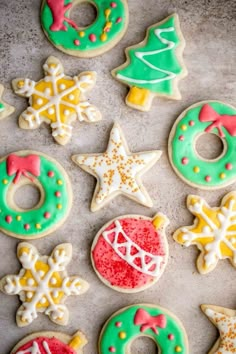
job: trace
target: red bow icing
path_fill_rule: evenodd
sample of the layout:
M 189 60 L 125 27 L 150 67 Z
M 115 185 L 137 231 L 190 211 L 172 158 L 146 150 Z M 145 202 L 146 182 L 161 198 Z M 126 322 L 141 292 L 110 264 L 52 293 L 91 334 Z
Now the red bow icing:
M 144 333 L 147 329 L 151 329 L 155 334 L 158 334 L 159 333 L 156 327 L 163 328 L 165 328 L 167 323 L 166 318 L 163 314 L 155 316 L 151 316 L 148 312 L 142 309 L 138 309 L 136 313 L 134 319 L 134 324 L 137 325 L 141 325 L 140 331 Z
M 29 174 L 29 173 L 37 177 L 40 176 L 40 160 L 39 156 L 35 155 L 29 155 L 25 157 L 22 157 L 12 154 L 8 156 L 7 161 L 7 174 L 10 176 L 16 174 L 16 175 L 13 181 L 14 184 L 18 183 L 21 176 L 22 175 L 23 175 L 28 178 L 32 181 L 35 180 Z
M 202 108 L 199 115 L 199 120 L 202 122 L 213 122 L 204 131 L 210 133 L 212 129 L 217 128 L 219 133 L 220 138 L 221 137 L 225 137 L 225 135 L 221 127 L 223 127 L 228 131 L 231 136 L 236 136 L 236 115 L 219 115 L 209 104 L 205 104 Z

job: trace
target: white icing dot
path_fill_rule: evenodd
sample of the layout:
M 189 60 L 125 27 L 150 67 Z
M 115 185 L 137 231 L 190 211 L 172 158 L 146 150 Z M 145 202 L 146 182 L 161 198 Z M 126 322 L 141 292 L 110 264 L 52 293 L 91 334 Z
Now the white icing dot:
M 59 293 L 58 291 L 54 290 L 53 293 L 53 297 L 56 298 L 58 297 Z
M 46 298 L 44 296 L 40 301 L 41 304 L 45 304 L 46 302 Z
M 52 277 L 50 281 L 51 284 L 54 285 L 57 283 L 57 279 L 54 277 Z
M 46 88 L 44 91 L 45 95 L 50 95 L 51 93 L 51 89 L 50 88 Z
M 209 226 L 205 226 L 204 228 L 203 226 L 203 232 L 207 234 L 211 231 L 210 227 Z
M 74 100 L 75 97 L 72 93 L 71 95 L 70 93 L 69 98 L 71 101 Z
M 64 114 L 65 116 L 69 116 L 70 112 L 69 110 L 64 110 Z
M 27 292 L 27 294 L 26 295 L 28 299 L 31 299 L 33 297 L 33 293 L 31 292 Z
M 236 243 L 236 238 L 232 238 L 231 241 L 232 244 Z
M 53 109 L 52 107 L 48 109 L 48 113 L 51 115 L 54 114 L 55 111 L 54 108 Z
M 34 280 L 31 278 L 27 280 L 27 284 L 30 286 L 34 285 Z
M 42 105 L 43 101 L 40 97 L 38 100 L 37 98 L 37 103 L 38 105 Z
M 45 273 L 43 270 L 41 270 L 37 273 L 39 273 L 40 277 L 43 277 Z
M 63 90 L 66 88 L 66 85 L 64 84 L 60 84 L 59 87 L 62 91 Z

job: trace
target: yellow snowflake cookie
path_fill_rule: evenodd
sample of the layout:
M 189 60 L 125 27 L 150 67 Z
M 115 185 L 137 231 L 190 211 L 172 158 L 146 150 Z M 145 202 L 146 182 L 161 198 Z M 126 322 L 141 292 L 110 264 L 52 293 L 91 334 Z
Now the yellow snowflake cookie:
M 68 310 L 64 303 L 67 297 L 71 295 L 79 295 L 87 291 L 88 287 L 88 283 L 79 277 L 70 277 L 67 275 L 66 268 L 72 257 L 72 247 L 70 243 L 61 244 L 54 248 L 50 256 L 41 256 L 35 247 L 28 243 L 24 242 L 18 245 L 17 256 L 23 266 L 18 275 L 8 275 L 0 280 L 0 290 L 9 295 L 19 295 L 22 304 L 18 310 L 16 316 L 16 322 L 19 327 L 23 327 L 28 325 L 36 319 L 39 312 L 44 313 L 55 323 L 61 325 L 67 325 L 69 316 Z
M 197 266 L 200 273 L 204 274 L 208 273 L 214 269 L 220 259 L 228 258 L 234 267 L 236 267 L 236 192 L 231 192 L 224 197 L 220 207 L 211 208 L 201 197 L 192 195 L 188 196 L 187 203 L 187 207 L 189 210 L 195 217 L 193 225 L 182 227 L 175 232 L 173 238 L 179 243 L 187 247 L 191 245 L 196 245 L 201 252 L 201 253 L 197 261 Z
M 64 145 L 68 142 L 72 134 L 72 127 L 71 123 L 77 119 L 80 121 L 95 122 L 101 120 L 101 115 L 97 108 L 89 103 L 84 96 L 95 84 L 96 80 L 96 73 L 91 71 L 87 72 L 83 72 L 79 75 L 74 77 L 65 76 L 63 67 L 60 61 L 56 58 L 51 56 L 47 60 L 43 67 L 46 76 L 38 82 L 28 79 L 16 78 L 13 82 L 13 90 L 20 96 L 29 98 L 29 106 L 21 115 L 19 119 L 19 124 L 22 129 L 37 129 L 43 121 L 51 126 L 52 130 L 52 134 L 54 138 L 59 144 Z

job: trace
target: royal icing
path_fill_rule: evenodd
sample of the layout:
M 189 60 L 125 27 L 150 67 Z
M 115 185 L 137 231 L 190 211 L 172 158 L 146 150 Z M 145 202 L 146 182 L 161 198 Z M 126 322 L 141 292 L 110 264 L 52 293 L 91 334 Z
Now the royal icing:
M 28 129 L 35 129 L 43 122 L 50 124 L 52 131 L 52 135 L 57 142 L 63 145 L 67 143 L 71 137 L 72 133 L 72 127 L 71 123 L 77 119 L 80 121 L 95 122 L 101 120 L 101 115 L 97 108 L 84 99 L 84 95 L 95 85 L 96 77 L 96 72 L 84 72 L 77 76 L 73 77 L 65 76 L 63 67 L 60 61 L 54 57 L 49 57 L 43 67 L 45 74 L 44 78 L 37 82 L 27 79 L 17 79 L 13 80 L 13 86 L 14 90 L 18 95 L 29 98 L 29 107 L 21 115 L 19 119 L 19 124 L 21 128 Z
M 215 354 L 231 354 L 235 353 L 236 343 L 236 312 L 232 310 L 214 306 L 208 305 L 202 305 L 202 309 L 206 315 L 214 325 L 218 328 L 221 337 L 217 341 L 215 345 L 210 353 Z
M 137 292 L 143 290 L 152 285 L 159 279 L 163 272 L 168 260 L 168 246 L 165 234 L 165 228 L 168 223 L 168 219 L 162 214 L 158 214 L 152 219 L 147 218 L 140 216 L 127 216 L 118 218 L 113 220 L 100 230 L 94 240 L 92 247 L 92 260 L 95 271 L 104 283 L 119 291 Z
M 22 340 L 11 352 L 11 354 L 72 354 L 77 354 L 75 353 L 82 354 L 83 352 L 82 348 L 86 345 L 87 341 L 85 336 L 82 332 L 78 331 L 73 337 L 68 336 L 61 333 L 53 332 L 43 332 L 34 334 L 27 337 Z
M 227 258 L 231 261 L 232 265 L 236 268 L 236 192 L 231 192 L 224 197 L 219 208 L 211 208 L 201 197 L 190 195 L 187 201 L 187 206 L 189 210 L 195 217 L 193 225 L 182 227 L 174 233 L 174 239 L 179 243 L 187 247 L 191 245 L 196 245 L 201 252 L 197 264 L 199 272 L 203 273 L 207 273 L 213 270 L 216 266 L 219 260 Z
M 163 354 L 175 354 L 177 353 L 188 354 L 188 345 L 187 336 L 181 322 L 173 315 L 168 311 L 155 305 L 132 305 L 134 306 L 127 307 L 114 314 L 106 323 L 101 334 L 99 344 L 99 354 L 112 353 L 121 354 L 130 353 L 131 342 L 141 336 L 147 336 L 153 339 L 157 346 L 159 351 Z
M 15 110 L 15 108 L 4 101 L 2 97 L 4 90 L 3 84 L 2 86 L 0 83 L 0 120 L 11 115 Z
M 127 104 L 135 108 L 143 110 L 149 110 L 154 96 L 165 96 L 176 99 L 181 97 L 177 88 L 177 82 L 187 74 L 181 58 L 184 46 L 184 41 L 180 30 L 178 16 L 175 14 L 170 16 L 163 21 L 153 26 L 148 29 L 146 39 L 140 44 L 128 48 L 126 52 L 128 59 L 126 63 L 112 71 L 114 77 L 131 88 L 126 100 Z
M 182 113 L 174 125 L 170 134 L 169 145 L 169 158 L 176 173 L 187 183 L 195 187 L 205 189 L 210 189 L 221 188 L 234 182 L 236 177 L 236 166 L 234 162 L 234 158 L 236 149 L 236 109 L 221 102 L 215 101 L 208 101 L 195 104 Z M 205 132 L 218 135 L 222 140 L 225 147 L 223 153 L 217 159 L 211 160 L 204 159 L 199 156 L 195 148 L 196 141 L 199 135 Z
M 152 202 L 141 182 L 140 175 L 148 169 L 160 158 L 162 151 L 153 151 L 137 153 L 131 153 L 128 149 L 126 141 L 118 124 L 115 124 L 112 129 L 110 134 L 110 138 L 106 152 L 99 154 L 87 154 L 75 155 L 72 157 L 73 161 L 83 169 L 97 178 L 97 184 L 91 206 L 91 210 L 95 211 L 101 208 L 110 200 L 118 194 L 122 194 L 134 200 L 139 203 L 149 207 L 152 206 Z
M 0 217 L 0 229 L 8 235 L 23 239 L 25 238 L 30 239 L 42 237 L 50 233 L 60 226 L 68 215 L 71 205 L 71 186 L 67 175 L 63 168 L 54 160 L 42 154 L 28 151 L 22 151 L 8 155 L 0 163 L 0 202 L 1 206 Z M 37 187 L 41 194 L 39 203 L 33 208 L 28 210 L 22 209 L 15 205 L 13 196 L 15 189 L 29 182 Z
M 92 4 L 96 8 L 97 14 L 96 20 L 89 26 L 85 28 L 79 28 L 77 24 L 69 18 L 69 10 L 75 5 L 85 1 L 78 0 L 44 0 L 42 5 L 41 20 L 43 28 L 47 36 L 52 43 L 63 51 L 69 52 L 69 54 L 80 56 L 92 57 L 103 53 L 110 49 L 112 45 L 117 44 L 123 36 L 128 25 L 128 6 L 126 0 L 119 0 L 113 1 L 107 0 L 103 1 L 95 0 L 89 0 L 88 3 Z
M 73 295 L 79 295 L 85 292 L 89 285 L 82 279 L 78 277 L 70 277 L 67 275 L 66 268 L 70 261 L 72 256 L 72 246 L 69 244 L 63 244 L 56 246 L 50 256 L 41 256 L 35 247 L 28 243 L 22 243 L 18 244 L 17 255 L 22 267 L 18 275 L 8 275 L 1 279 L 0 283 L 0 287 L 3 292 L 9 295 L 19 295 L 22 304 L 17 312 L 16 318 L 18 327 L 23 327 L 32 323 L 37 317 L 38 312 L 45 313 L 54 323 L 65 326 L 68 322 L 69 315 L 68 310 L 64 303 L 67 297 Z

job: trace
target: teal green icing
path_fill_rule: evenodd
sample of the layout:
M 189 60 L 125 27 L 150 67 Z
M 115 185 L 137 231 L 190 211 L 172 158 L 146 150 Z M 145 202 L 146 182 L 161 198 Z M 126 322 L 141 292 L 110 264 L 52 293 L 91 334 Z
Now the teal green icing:
M 40 155 L 41 164 L 40 169 L 40 176 L 37 178 L 45 193 L 45 197 L 42 205 L 38 208 L 20 212 L 11 208 L 8 204 L 7 199 L 8 191 L 9 187 L 13 182 L 15 175 L 11 176 L 8 176 L 6 168 L 6 160 L 0 163 L 0 227 L 3 232 L 16 234 L 18 236 L 33 238 L 34 236 L 38 237 L 56 227 L 56 224 L 60 222 L 65 217 L 68 212 L 70 191 L 65 176 L 59 168 L 51 161 Z M 7 215 L 12 217 L 12 222 L 7 224 L 6 220 Z M 47 174 L 50 170 L 54 172 L 54 177 L 50 178 Z M 44 216 L 44 212 L 49 212 L 51 216 L 48 220 Z M 61 195 L 59 198 L 55 196 L 55 191 L 59 191 Z M 30 229 L 26 230 L 24 227 L 25 223 L 30 225 Z M 61 180 L 64 183 L 61 185 L 57 184 L 57 180 Z M 38 229 L 34 226 L 39 223 L 42 229 Z M 2 182 L 5 179 L 9 181 L 7 185 Z M 61 204 L 62 208 L 58 209 L 56 204 Z M 21 220 L 17 221 L 16 216 L 21 216 Z
M 197 187 L 203 187 L 212 188 L 226 184 L 234 181 L 236 177 L 236 162 L 235 158 L 236 154 L 236 137 L 230 135 L 224 127 L 221 127 L 225 135 L 226 150 L 223 156 L 216 160 L 205 160 L 200 158 L 196 153 L 194 147 L 197 136 L 202 133 L 212 122 L 199 122 L 199 114 L 202 107 L 205 103 L 201 103 L 197 106 L 189 109 L 181 120 L 178 121 L 174 131 L 171 143 L 171 153 L 170 158 L 177 171 L 187 183 L 193 184 Z M 207 102 L 218 114 L 236 115 L 236 109 L 220 102 Z M 187 157 L 189 161 L 185 166 L 181 163 L 183 157 Z M 225 165 L 230 162 L 233 166 L 232 170 L 227 170 Z M 194 173 L 194 166 L 200 167 L 200 173 Z M 211 132 L 219 136 L 218 130 L 215 127 Z M 187 126 L 187 130 L 183 131 L 181 128 L 182 124 Z M 225 173 L 226 177 L 223 179 L 219 178 L 221 173 Z M 207 182 L 205 179 L 206 175 L 211 177 L 211 181 Z M 180 134 L 184 136 L 184 140 L 180 142 L 179 138 Z M 193 121 L 195 123 L 193 126 L 189 126 L 189 121 Z
M 124 354 L 128 353 L 128 349 L 133 341 L 139 336 L 147 336 L 152 338 L 155 342 L 160 350 L 160 354 L 176 354 L 175 348 L 178 346 L 182 348 L 181 354 L 188 354 L 188 348 L 187 341 L 184 330 L 178 321 L 163 309 L 159 309 L 158 307 L 134 305 L 125 309 L 110 319 L 105 326 L 100 339 L 99 348 L 99 354 L 111 354 L 108 348 L 115 347 L 115 354 Z M 151 329 L 148 329 L 144 332 L 140 332 L 140 326 L 134 324 L 134 318 L 137 310 L 141 308 L 146 311 L 152 316 L 156 316 L 162 314 L 166 317 L 167 323 L 164 329 L 156 327 L 158 331 L 156 335 Z M 120 339 L 119 337 L 120 332 L 126 332 L 126 339 Z M 174 334 L 174 339 L 172 340 L 168 339 L 168 334 Z M 117 328 L 116 323 L 121 321 L 121 326 Z
M 0 113 L 4 111 L 5 109 L 5 108 L 4 104 L 0 102 Z
M 170 72 L 177 76 L 183 72 L 183 68 L 179 63 L 175 53 L 176 49 L 181 42 L 176 29 L 176 17 L 173 15 L 160 25 L 154 26 L 149 29 L 147 41 L 143 47 L 134 47 L 128 50 L 130 64 L 121 69 L 119 69 L 114 73 L 118 79 L 130 86 L 134 86 L 146 89 L 155 93 L 169 95 L 173 95 L 173 79 L 168 79 L 169 75 L 158 70 L 159 69 Z M 174 43 L 173 49 L 166 50 L 152 55 L 145 55 L 144 59 L 154 67 L 150 67 L 136 56 L 139 53 L 145 53 L 165 49 L 168 45 L 161 42 L 155 34 L 156 29 L 166 29 L 171 27 L 175 30 L 168 32 L 162 32 L 160 36 L 164 39 Z M 159 81 L 155 83 L 150 82 L 153 80 Z M 148 83 L 142 83 L 143 79 Z M 161 79 L 165 80 L 160 81 Z
M 51 31 L 49 27 L 53 24 L 53 19 L 51 11 L 45 0 L 41 13 L 41 21 L 43 28 L 48 35 L 50 41 L 57 46 L 62 46 L 65 50 L 84 51 L 91 51 L 96 50 L 108 44 L 118 36 L 125 28 L 128 17 L 126 13 L 126 8 L 124 5 L 124 0 L 114 0 L 118 7 L 114 8 L 110 7 L 112 0 L 86 0 L 96 6 L 97 10 L 97 17 L 93 24 L 85 28 L 81 28 L 80 30 L 75 29 L 66 22 L 63 23 L 67 26 L 67 31 Z M 107 35 L 107 40 L 103 42 L 100 38 L 107 21 L 106 22 L 105 9 L 111 9 L 111 14 L 108 21 L 113 23 L 110 31 L 106 33 Z M 97 38 L 96 42 L 92 42 L 88 39 L 90 34 L 95 34 Z M 85 37 L 80 37 L 79 32 L 84 30 L 85 34 Z M 74 40 L 80 40 L 80 46 L 75 45 Z M 64 0 L 65 5 L 74 1 L 72 0 Z M 115 23 L 120 16 L 123 20 L 119 23 Z

